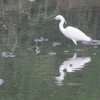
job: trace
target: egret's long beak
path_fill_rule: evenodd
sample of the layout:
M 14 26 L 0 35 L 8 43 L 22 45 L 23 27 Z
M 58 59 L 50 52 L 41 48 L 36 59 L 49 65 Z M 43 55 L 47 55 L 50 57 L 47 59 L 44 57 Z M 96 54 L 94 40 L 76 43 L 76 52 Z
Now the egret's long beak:
M 49 21 L 55 20 L 55 18 L 51 19 Z

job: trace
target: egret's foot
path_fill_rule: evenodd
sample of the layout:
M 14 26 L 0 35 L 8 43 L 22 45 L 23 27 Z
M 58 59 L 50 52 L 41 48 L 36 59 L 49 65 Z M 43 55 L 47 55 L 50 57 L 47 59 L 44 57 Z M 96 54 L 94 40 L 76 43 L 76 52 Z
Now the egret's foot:
M 76 47 L 75 50 L 77 52 L 84 51 L 81 49 L 77 46 L 74 46 Z
M 75 50 L 77 51 L 81 51 L 81 49 L 77 46 L 79 45 L 75 45 Z

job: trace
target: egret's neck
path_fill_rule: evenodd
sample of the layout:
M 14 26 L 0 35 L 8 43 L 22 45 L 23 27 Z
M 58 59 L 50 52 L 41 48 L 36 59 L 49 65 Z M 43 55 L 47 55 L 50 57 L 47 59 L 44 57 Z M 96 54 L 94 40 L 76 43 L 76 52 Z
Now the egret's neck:
M 62 19 L 59 24 L 59 27 L 62 33 L 63 33 L 65 29 L 63 25 L 64 25 L 65 21 L 65 19 Z

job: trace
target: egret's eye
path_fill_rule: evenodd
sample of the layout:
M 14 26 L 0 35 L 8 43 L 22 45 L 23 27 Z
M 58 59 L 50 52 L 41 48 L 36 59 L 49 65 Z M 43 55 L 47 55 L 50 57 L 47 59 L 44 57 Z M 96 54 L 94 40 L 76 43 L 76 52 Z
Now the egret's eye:
M 58 19 L 58 17 L 55 18 Z

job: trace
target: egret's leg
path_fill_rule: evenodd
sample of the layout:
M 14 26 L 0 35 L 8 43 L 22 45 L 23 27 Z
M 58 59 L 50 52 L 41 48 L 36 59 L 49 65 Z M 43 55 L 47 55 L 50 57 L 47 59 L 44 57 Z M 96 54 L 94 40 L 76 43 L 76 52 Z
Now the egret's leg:
M 77 50 L 81 49 L 79 47 L 79 46 L 75 44 L 76 51 Z
M 76 41 L 75 40 L 71 40 L 74 42 L 75 46 L 75 48 L 77 51 L 81 49 L 79 48 Z

